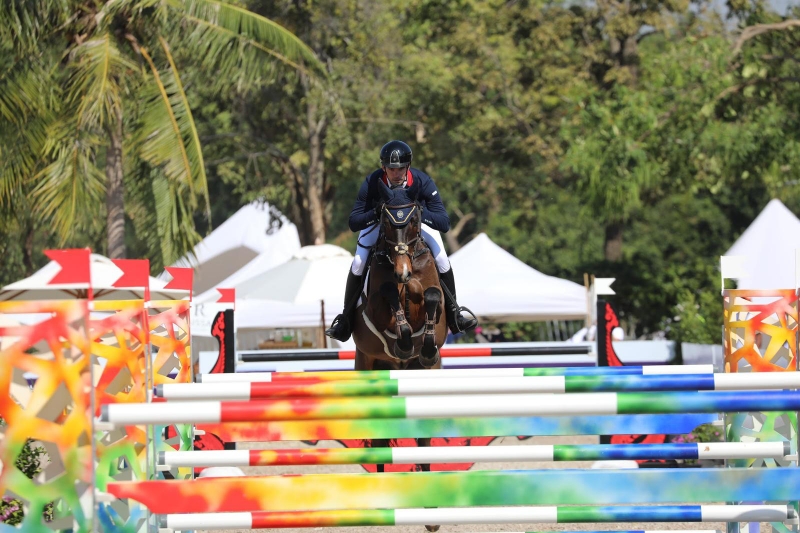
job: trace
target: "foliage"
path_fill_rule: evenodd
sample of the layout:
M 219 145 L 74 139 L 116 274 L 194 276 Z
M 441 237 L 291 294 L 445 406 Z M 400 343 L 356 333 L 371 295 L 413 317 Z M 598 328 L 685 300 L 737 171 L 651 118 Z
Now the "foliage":
M 0 205 L 10 230 L 0 241 L 8 260 L 4 281 L 33 270 L 39 249 L 54 242 L 73 219 L 65 244 L 98 246 L 104 234 L 104 209 L 75 207 L 103 201 L 109 123 L 120 101 L 124 112 L 126 244 L 131 255 L 148 257 L 159 267 L 192 246 L 201 232 L 220 224 L 240 206 L 255 199 L 265 199 L 298 226 L 303 245 L 321 240 L 355 248 L 346 220 L 363 177 L 375 168 L 378 148 L 390 138 L 406 138 L 414 148 L 414 165 L 434 177 L 453 223 L 445 241 L 450 254 L 481 232 L 537 270 L 583 284 L 584 273 L 617 278 L 615 302 L 628 338 L 660 336 L 682 341 L 717 342 L 720 322 L 718 260 L 772 197 L 781 199 L 795 214 L 800 212 L 800 26 L 775 24 L 800 16 L 800 10 L 776 13 L 763 1 L 729 1 L 726 15 L 711 1 L 653 0 L 629 3 L 537 0 L 411 0 L 233 1 L 189 0 L 108 2 L 96 27 L 88 17 L 68 18 L 78 1 L 40 2 L 39 25 L 25 18 L 0 27 Z M 320 83 L 311 83 L 291 48 L 281 57 L 263 51 L 263 41 L 275 27 L 264 21 L 277 22 L 302 40 L 319 63 Z M 505 335 L 540 338 L 540 325 L 504 325 Z M 0 22 L 15 16 L 2 6 Z M 290 43 L 276 38 L 273 51 Z M 98 76 L 102 64 L 114 76 Z M 38 184 L 22 178 L 42 175 Z
M 669 336 L 680 343 L 719 344 L 722 330 L 721 304 L 717 295 L 710 291 L 704 292 L 697 296 L 685 289 L 679 295 L 679 302 L 675 309 L 675 316 L 670 327 L 666 327 Z
M 63 245 L 75 240 L 74 230 L 89 232 L 108 231 L 107 253 L 113 257 L 125 256 L 124 227 L 126 213 L 137 238 L 143 241 L 155 268 L 173 262 L 200 241 L 192 219 L 196 210 L 210 211 L 206 171 L 196 125 L 174 50 L 182 50 L 183 64 L 212 70 L 234 82 L 237 90 L 258 85 L 273 76 L 276 61 L 315 77 L 321 69 L 313 52 L 295 36 L 271 20 L 220 0 L 123 0 L 100 3 L 84 0 L 24 2 L 15 0 L 0 7 L 0 95 L 0 141 L 0 174 L 0 206 L 11 213 L 21 209 L 19 198 L 31 198 L 34 216 L 47 220 Z
M 42 472 L 42 464 L 48 461 L 44 447 L 40 446 L 32 446 L 33 441 L 29 438 L 24 445 L 20 453 L 15 462 L 16 467 L 25 475 L 31 479 L 38 474 Z M 9 497 L 4 497 L 0 502 L 0 523 L 4 523 L 10 525 L 16 525 L 22 522 L 24 518 L 23 507 L 23 501 Z M 54 508 L 52 504 L 48 504 L 45 508 L 43 517 L 45 521 L 49 521 L 53 519 Z M 4 421 L 0 418 L 0 425 L 5 425 Z

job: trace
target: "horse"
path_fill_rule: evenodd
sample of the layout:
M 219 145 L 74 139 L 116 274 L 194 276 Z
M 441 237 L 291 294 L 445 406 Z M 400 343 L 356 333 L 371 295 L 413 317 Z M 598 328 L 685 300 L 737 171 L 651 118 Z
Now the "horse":
M 421 207 L 416 202 L 397 205 L 384 205 L 378 227 L 381 233 L 370 256 L 367 290 L 356 310 L 352 337 L 356 345 L 355 369 L 360 370 L 393 369 L 428 369 L 441 367 L 440 349 L 446 339 L 447 327 L 444 311 L 444 299 L 434 258 L 425 244 L 421 230 Z
M 447 331 L 443 294 L 435 261 L 424 241 L 421 229 L 421 206 L 415 202 L 398 205 L 384 205 L 381 210 L 380 223 L 376 226 L 381 233 L 371 253 L 369 264 L 367 288 L 356 310 L 353 333 L 353 338 L 356 345 L 355 370 L 429 369 L 441 367 L 440 349 L 446 339 Z M 381 447 L 390 445 L 387 439 L 375 439 L 368 446 Z M 430 438 L 417 439 L 418 446 L 430 446 Z M 417 465 L 421 471 L 430 471 L 430 465 Z M 424 526 L 430 531 L 437 531 L 440 526 Z M 377 472 L 384 472 L 384 465 L 377 465 Z

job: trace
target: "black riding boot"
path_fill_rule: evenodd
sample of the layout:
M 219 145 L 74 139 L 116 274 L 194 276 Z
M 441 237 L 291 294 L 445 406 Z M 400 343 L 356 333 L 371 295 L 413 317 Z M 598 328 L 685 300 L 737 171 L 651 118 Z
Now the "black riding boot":
M 332 326 L 325 331 L 326 335 L 341 342 L 346 342 L 350 337 L 352 332 L 354 319 L 354 313 L 357 306 L 358 298 L 362 288 L 364 275 L 359 276 L 352 273 L 352 271 L 348 271 L 348 275 L 344 300 L 344 308 L 342 314 L 340 314 L 332 321 Z
M 477 319 L 473 318 L 466 318 L 461 315 L 461 310 L 466 308 L 460 307 L 456 300 L 456 292 L 452 266 L 446 273 L 440 273 L 440 280 L 447 290 L 443 290 L 445 297 L 445 309 L 447 322 L 450 330 L 455 334 L 464 332 L 474 328 L 477 324 Z

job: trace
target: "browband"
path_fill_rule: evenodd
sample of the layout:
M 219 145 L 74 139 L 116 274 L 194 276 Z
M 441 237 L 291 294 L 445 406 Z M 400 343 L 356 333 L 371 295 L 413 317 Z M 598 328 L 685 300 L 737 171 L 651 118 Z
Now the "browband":
M 397 227 L 405 226 L 413 217 L 418 207 L 416 204 L 407 204 L 400 206 L 384 206 L 384 209 L 392 224 Z

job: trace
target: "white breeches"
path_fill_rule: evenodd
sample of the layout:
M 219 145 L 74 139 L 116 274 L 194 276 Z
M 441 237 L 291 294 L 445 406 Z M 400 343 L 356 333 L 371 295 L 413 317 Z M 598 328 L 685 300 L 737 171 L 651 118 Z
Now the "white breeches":
M 374 245 L 377 241 L 379 234 L 379 228 L 374 225 L 361 231 L 358 238 L 359 242 L 368 248 L 358 245 L 351 267 L 351 272 L 356 275 L 363 275 L 367 265 L 366 264 L 369 253 L 369 247 Z M 422 223 L 422 234 L 434 257 L 439 273 L 446 273 L 450 268 L 450 264 L 439 232 Z

